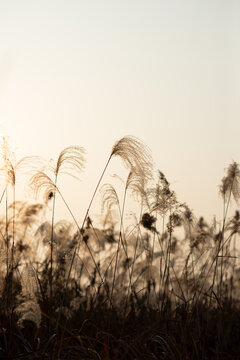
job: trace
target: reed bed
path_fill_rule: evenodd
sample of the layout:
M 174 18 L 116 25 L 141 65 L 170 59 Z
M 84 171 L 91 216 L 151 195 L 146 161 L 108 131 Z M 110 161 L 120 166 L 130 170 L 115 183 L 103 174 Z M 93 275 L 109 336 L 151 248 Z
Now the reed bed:
M 197 218 L 187 204 L 179 202 L 166 177 L 160 170 L 154 170 L 150 151 L 138 138 L 127 136 L 114 143 L 105 167 L 96 182 L 96 187 L 82 222 L 78 222 L 71 209 L 71 204 L 64 197 L 58 185 L 58 178 L 63 172 L 76 177 L 85 169 L 85 150 L 78 146 L 71 146 L 63 150 L 55 163 L 48 163 L 37 157 L 27 157 L 17 162 L 8 147 L 7 141 L 3 138 L 1 159 L 2 193 L 0 201 L 4 211 L 0 219 L 0 359 L 6 359 L 172 359 L 239 359 L 240 347 L 239 339 L 240 323 L 240 273 L 239 254 L 240 214 L 237 209 L 232 217 L 228 214 L 231 200 L 238 204 L 240 193 L 240 168 L 236 161 L 229 165 L 219 187 L 219 193 L 223 200 L 223 216 L 221 220 L 208 222 L 202 217 Z M 127 179 L 122 182 L 122 194 L 121 198 L 112 184 L 104 184 L 104 176 L 113 157 L 119 157 L 128 170 Z M 15 200 L 18 175 L 21 171 L 29 175 L 29 187 L 38 197 L 38 201 L 30 203 Z M 90 213 L 96 194 L 101 191 L 103 228 L 95 228 Z M 72 222 L 55 220 L 56 196 L 62 201 L 71 215 Z M 129 197 L 134 197 L 138 202 L 138 214 L 132 214 L 132 224 L 125 227 L 125 217 Z M 48 207 L 51 207 L 51 217 L 45 216 Z

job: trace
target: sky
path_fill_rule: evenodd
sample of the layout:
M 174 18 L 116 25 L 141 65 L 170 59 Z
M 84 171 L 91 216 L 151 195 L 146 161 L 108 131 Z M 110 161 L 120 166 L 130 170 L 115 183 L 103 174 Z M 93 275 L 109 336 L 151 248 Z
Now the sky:
M 140 139 L 151 149 L 155 167 L 164 173 L 181 202 L 186 202 L 195 213 L 210 219 L 214 214 L 221 218 L 222 206 L 218 188 L 227 166 L 233 161 L 240 161 L 239 143 L 240 125 L 239 119 L 240 107 L 240 43 L 239 2 L 234 0 L 171 0 L 167 1 L 155 0 L 87 0 L 43 0 L 39 1 L 25 0 L 0 0 L 0 133 L 7 135 L 17 157 L 35 155 L 56 159 L 62 149 L 70 145 L 78 145 L 85 148 L 87 161 L 85 170 L 80 177 L 80 182 L 64 177 L 60 186 L 76 217 L 80 219 L 83 215 L 115 141 L 126 135 L 133 135 Z M 110 182 L 114 173 L 125 176 L 120 159 L 110 165 L 103 182 Z

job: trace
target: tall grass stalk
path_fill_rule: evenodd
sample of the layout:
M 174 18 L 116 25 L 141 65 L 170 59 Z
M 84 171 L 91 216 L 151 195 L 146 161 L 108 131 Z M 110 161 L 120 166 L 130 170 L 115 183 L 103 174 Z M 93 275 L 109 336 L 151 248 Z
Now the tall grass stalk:
M 56 196 L 56 192 L 53 192 L 53 199 L 52 212 L 51 229 L 50 248 L 50 281 L 49 285 L 50 289 L 50 303 L 52 307 L 52 290 L 53 272 L 53 253 L 54 235 L 54 222 L 55 212 Z M 54 185 L 57 186 L 57 174 L 56 172 L 55 177 Z
M 120 248 L 120 243 L 121 243 L 126 256 L 126 259 L 127 261 L 128 259 L 127 251 L 127 247 L 125 250 L 125 245 L 123 239 L 123 218 L 125 207 L 126 198 L 128 183 L 128 181 L 127 181 L 125 186 L 123 199 L 122 210 L 120 208 L 120 226 L 119 233 L 118 244 L 116 254 L 115 264 L 114 269 L 112 285 L 111 291 L 111 295 L 110 296 L 112 301 L 115 282 L 116 272 L 117 271 L 118 259 Z M 128 270 L 129 270 L 128 260 L 127 264 Z M 130 173 L 128 177 L 132 174 Z
M 92 196 L 83 220 L 81 228 L 78 226 L 81 236 L 86 221 L 89 216 L 89 212 L 101 182 L 107 169 L 112 157 L 119 156 L 123 161 L 126 166 L 135 172 L 140 173 L 146 177 L 150 175 L 152 166 L 152 160 L 150 154 L 147 149 L 141 141 L 134 137 L 130 136 L 125 136 L 114 144 L 112 150 L 104 168 L 96 186 Z M 73 254 L 73 255 L 70 267 L 69 274 L 70 274 L 72 267 L 76 255 L 77 247 Z M 102 277 L 97 266 L 96 268 L 97 270 L 102 281 L 103 281 Z M 96 264 L 95 260 L 90 252 L 92 258 L 95 264 Z M 86 244 L 89 250 L 90 251 L 88 245 Z
M 224 239 L 225 225 L 228 211 L 231 197 L 233 194 L 234 200 L 238 201 L 240 197 L 240 174 L 239 165 L 235 162 L 234 162 L 228 166 L 227 175 L 223 179 L 220 188 L 220 193 L 223 197 L 224 201 L 223 208 L 225 210 L 222 223 L 222 228 L 220 233 L 216 259 L 212 284 L 212 291 L 214 291 L 215 280 L 217 271 L 218 263 L 218 259 L 220 252 L 220 247 L 222 252 L 221 262 L 220 275 L 219 292 L 219 296 L 221 300 L 222 292 L 223 270 L 224 248 L 221 244 L 224 244 Z M 228 196 L 227 201 L 225 202 L 227 194 Z

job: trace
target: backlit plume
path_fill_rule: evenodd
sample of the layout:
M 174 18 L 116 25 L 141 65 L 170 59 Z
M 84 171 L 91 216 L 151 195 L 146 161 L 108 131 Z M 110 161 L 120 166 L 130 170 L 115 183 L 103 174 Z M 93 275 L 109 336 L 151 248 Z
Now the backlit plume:
M 227 195 L 227 198 L 232 192 L 233 198 L 237 203 L 240 197 L 240 173 L 239 164 L 235 162 L 231 163 L 233 164 L 230 164 L 227 170 L 227 176 L 224 177 L 220 186 L 220 193 L 223 197 L 224 199 Z
M 60 154 L 57 160 L 56 166 L 52 167 L 53 172 L 57 175 L 61 172 L 73 176 L 73 174 L 68 172 L 71 171 L 75 171 L 80 172 L 84 169 L 85 157 L 84 158 L 85 151 L 82 147 L 78 146 L 70 146 L 66 148 L 60 153 Z
M 132 136 L 126 136 L 121 139 L 115 143 L 112 149 L 111 156 L 120 156 L 126 166 L 131 172 L 140 174 L 147 178 L 151 178 L 152 174 L 152 157 L 148 148 L 145 144 L 138 139 Z

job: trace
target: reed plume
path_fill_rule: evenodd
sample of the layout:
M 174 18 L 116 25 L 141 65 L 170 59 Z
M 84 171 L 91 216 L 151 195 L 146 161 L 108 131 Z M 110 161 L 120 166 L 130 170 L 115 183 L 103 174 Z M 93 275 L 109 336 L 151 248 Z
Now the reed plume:
M 1 148 L 1 152 L 3 164 L 0 168 L 0 176 L 4 178 L 5 186 L 0 201 L 2 201 L 4 194 L 6 199 L 5 204 L 6 208 L 5 215 L 5 222 L 6 224 L 5 229 L 5 233 L 7 248 L 6 264 L 7 274 L 7 280 L 9 276 L 9 242 L 10 238 L 9 233 L 9 221 L 8 190 L 9 185 L 12 189 L 13 202 L 11 208 L 12 212 L 12 216 L 11 220 L 12 224 L 12 232 L 11 236 L 12 240 L 11 249 L 11 259 L 10 274 L 13 274 L 14 268 L 14 259 L 15 237 L 15 221 L 16 213 L 15 215 L 16 192 L 16 175 L 19 170 L 28 168 L 34 159 L 37 163 L 40 157 L 25 157 L 16 162 L 15 154 L 11 151 L 6 137 L 2 137 Z M 12 282 L 10 281 L 11 285 L 10 290 L 12 294 Z M 8 295 L 9 297 L 9 291 L 7 291 Z
M 223 273 L 224 246 L 221 245 L 224 244 L 224 239 L 225 225 L 228 211 L 231 198 L 232 195 L 237 204 L 240 198 L 240 173 L 239 164 L 234 161 L 234 162 L 230 164 L 227 170 L 227 174 L 222 180 L 220 187 L 220 194 L 223 198 L 223 220 L 221 234 L 219 241 L 217 253 L 218 256 L 221 248 L 221 264 L 220 285 L 220 296 L 221 298 L 221 293 Z M 212 288 L 213 288 L 215 280 L 216 275 L 216 271 L 218 263 L 218 257 L 217 257 L 214 271 L 214 275 Z
M 125 136 L 114 144 L 110 157 L 119 156 L 122 160 L 125 165 L 131 172 L 140 174 L 146 178 L 152 178 L 152 158 L 149 150 L 147 146 L 143 144 L 140 140 L 135 137 L 131 136 Z
M 52 164 L 51 163 L 50 168 L 56 176 L 61 173 L 64 173 L 76 178 L 76 176 L 74 176 L 74 172 L 82 172 L 85 166 L 85 156 L 84 158 L 85 151 L 83 147 L 77 146 L 70 146 L 61 151 L 61 152 L 58 157 L 56 164 Z
M 107 211 L 108 212 L 109 212 L 113 206 L 117 206 L 119 210 L 121 217 L 121 212 L 119 200 L 117 193 L 114 187 L 110 184 L 104 184 L 101 189 L 102 199 L 102 212 L 106 207 Z
M 34 193 L 36 198 L 39 197 L 39 196 L 42 191 L 44 202 L 47 203 L 50 199 L 52 194 L 58 191 L 58 189 L 56 185 L 50 177 L 43 171 L 39 171 L 33 175 L 30 180 L 29 185 L 31 189 L 32 189 Z
M 237 209 L 235 212 L 235 215 L 231 218 L 226 227 L 226 229 L 230 231 L 231 236 L 236 234 L 240 234 L 240 213 Z
M 152 178 L 152 175 L 149 171 L 148 176 L 143 175 L 141 172 L 136 171 L 136 168 L 134 171 L 130 171 L 127 181 L 126 187 L 130 189 L 133 195 L 137 200 L 140 198 L 141 206 L 145 204 L 150 211 L 150 205 L 149 200 L 147 194 L 147 185 L 148 181 Z
M 233 164 L 230 164 L 227 170 L 227 176 L 224 177 L 220 186 L 220 194 L 224 197 L 222 198 L 228 197 L 232 196 L 230 195 L 232 194 L 235 201 L 238 202 L 238 201 L 240 197 L 240 173 L 239 164 L 235 162 L 231 163 Z
M 26 172 L 35 170 L 44 164 L 44 161 L 38 156 L 28 156 L 24 157 L 17 161 L 15 155 L 10 149 L 7 139 L 3 136 L 1 145 L 2 153 L 3 165 L 0 169 L 0 174 L 4 176 L 5 178 L 5 183 L 7 187 L 9 185 L 13 187 L 16 185 L 16 176 L 17 172 L 22 171 Z
M 91 199 L 88 207 L 86 213 L 85 217 L 83 221 L 82 228 L 83 228 L 86 220 L 89 214 L 90 209 L 95 196 L 103 177 L 110 162 L 112 157 L 119 156 L 128 169 L 132 172 L 142 174 L 140 175 L 147 178 L 151 177 L 152 171 L 152 158 L 149 149 L 140 140 L 135 137 L 131 136 L 125 136 L 114 144 L 112 150 L 98 182 Z
M 53 260 L 53 245 L 54 223 L 55 210 L 56 192 L 60 193 L 59 192 L 57 185 L 58 176 L 61 172 L 69 175 L 75 177 L 74 172 L 80 172 L 83 170 L 85 161 L 84 154 L 85 152 L 83 148 L 79 146 L 69 146 L 62 151 L 58 157 L 56 165 L 52 160 L 48 168 L 54 173 L 55 177 L 54 181 L 43 171 L 39 171 L 31 178 L 30 185 L 34 190 L 37 195 L 42 189 L 44 192 L 44 199 L 46 203 L 53 198 L 52 216 L 51 237 L 51 248 L 50 271 L 50 299 L 52 299 L 52 282 Z M 60 194 L 65 204 L 66 203 L 61 194 Z
M 43 169 L 36 172 L 31 178 L 29 184 L 33 190 L 36 196 L 40 196 L 39 195 L 42 190 L 45 202 L 48 202 L 58 190 L 57 187 L 57 178 L 60 173 L 64 173 L 76 178 L 73 172 L 80 172 L 83 170 L 85 161 L 84 154 L 85 152 L 83 148 L 78 146 L 69 146 L 62 151 L 57 160 L 55 164 L 53 160 L 50 161 L 50 164 L 46 165 Z M 49 170 L 55 175 L 55 179 L 53 181 L 47 174 L 45 170 Z

